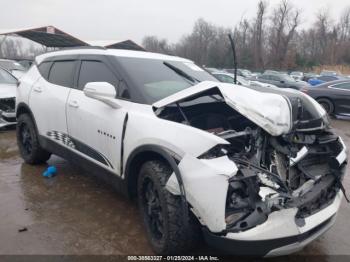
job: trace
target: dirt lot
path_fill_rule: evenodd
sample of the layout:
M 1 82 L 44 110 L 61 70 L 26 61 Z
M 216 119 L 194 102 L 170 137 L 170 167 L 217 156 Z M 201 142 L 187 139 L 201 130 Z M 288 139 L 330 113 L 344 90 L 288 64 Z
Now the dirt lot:
M 104 255 L 135 254 L 145 255 L 153 253 L 147 241 L 137 210 L 137 206 L 114 192 L 107 186 L 84 174 L 74 163 L 70 163 L 57 157 L 52 157 L 48 162 L 58 167 L 58 176 L 50 179 L 44 179 L 41 174 L 47 166 L 31 166 L 24 164 L 18 154 L 14 129 L 0 132 L 0 254 L 73 254 L 77 255 L 86 254 Z M 308 246 L 299 254 L 322 255 L 350 255 L 349 241 L 350 237 L 350 206 L 343 201 L 335 226 L 322 237 Z M 337 120 L 332 123 L 350 148 L 350 122 Z M 197 252 L 216 253 L 203 244 Z M 350 173 L 346 178 L 344 184 L 350 195 Z M 328 257 L 320 257 L 320 262 L 323 258 L 328 261 Z M 20 229 L 28 229 L 20 233 Z

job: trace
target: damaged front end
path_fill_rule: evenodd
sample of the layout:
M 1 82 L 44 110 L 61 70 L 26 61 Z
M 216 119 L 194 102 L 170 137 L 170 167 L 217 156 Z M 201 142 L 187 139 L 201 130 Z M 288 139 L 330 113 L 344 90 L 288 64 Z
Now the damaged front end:
M 229 144 L 219 144 L 199 156 L 198 160 L 207 160 L 220 158 L 225 156 L 237 166 L 238 171 L 229 179 L 225 207 L 225 218 L 226 228 L 220 234 L 244 232 L 266 222 L 272 213 L 288 209 L 297 209 L 294 220 L 297 226 L 303 226 L 306 218 L 318 212 L 333 203 L 339 191 L 344 189 L 341 182 L 345 173 L 347 161 L 346 148 L 341 138 L 335 135 L 328 122 L 327 116 L 317 103 L 305 95 L 294 92 L 273 90 L 269 92 L 262 93 L 242 87 L 224 85 L 212 88 L 203 88 L 196 92 L 158 103 L 155 107 L 155 111 L 158 117 L 191 126 L 211 133 L 224 139 Z M 259 99 L 272 102 L 267 108 L 257 106 Z M 246 96 L 251 96 L 251 104 L 245 102 Z
M 341 182 L 345 173 L 346 162 L 344 156 L 345 147 L 341 139 L 335 136 L 329 128 L 315 132 L 307 133 L 294 133 L 276 138 L 266 134 L 261 134 L 246 146 L 244 151 L 236 152 L 230 148 L 231 145 L 225 147 L 230 159 L 235 162 L 239 170 L 237 174 L 229 180 L 229 186 L 226 203 L 226 216 L 227 232 L 238 232 L 250 229 L 265 222 L 272 212 L 290 208 L 298 208 L 295 218 L 296 223 L 302 226 L 304 219 L 316 213 L 333 202 L 339 190 L 343 189 Z M 300 136 L 304 138 L 299 140 Z
M 0 128 L 2 127 L 16 124 L 15 105 L 15 98 L 13 97 L 8 97 L 10 98 L 5 97 L 4 98 L 0 98 Z

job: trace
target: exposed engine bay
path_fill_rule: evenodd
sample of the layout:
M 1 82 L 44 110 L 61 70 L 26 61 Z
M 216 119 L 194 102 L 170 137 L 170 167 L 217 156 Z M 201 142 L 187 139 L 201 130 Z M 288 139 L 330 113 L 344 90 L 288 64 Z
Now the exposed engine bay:
M 158 117 L 191 126 L 209 132 L 226 140 L 230 144 L 219 144 L 197 158 L 204 159 L 211 159 L 226 156 L 236 164 L 239 170 L 237 174 L 230 179 L 226 202 L 226 232 L 239 232 L 250 229 L 265 222 L 270 214 L 275 211 L 288 208 L 299 208 L 295 217 L 296 223 L 303 224 L 303 219 L 319 211 L 332 203 L 339 190 L 345 191 L 341 182 L 345 172 L 346 162 L 346 156 L 343 149 L 344 145 L 340 138 L 333 133 L 326 117 L 320 118 L 313 112 L 314 109 L 306 99 L 297 95 L 286 97 L 291 107 L 293 128 L 291 132 L 278 136 L 273 136 L 262 128 L 227 104 L 219 91 L 210 91 L 167 106 L 156 112 Z

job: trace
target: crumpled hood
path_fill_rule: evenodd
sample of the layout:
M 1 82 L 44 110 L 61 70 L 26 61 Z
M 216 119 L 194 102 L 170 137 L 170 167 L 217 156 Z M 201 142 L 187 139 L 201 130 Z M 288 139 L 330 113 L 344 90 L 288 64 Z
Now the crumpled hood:
M 272 135 L 277 136 L 290 132 L 292 128 L 292 110 L 290 102 L 286 96 L 278 94 L 268 93 L 264 93 L 238 85 L 207 81 L 205 81 L 183 90 L 154 103 L 153 106 L 158 109 L 174 103 L 189 99 L 193 96 L 195 96 L 210 89 L 218 88 L 224 98 L 226 103 L 234 109 L 246 117 Z
M 0 84 L 0 99 L 3 98 L 9 98 L 16 97 L 16 85 L 6 84 Z

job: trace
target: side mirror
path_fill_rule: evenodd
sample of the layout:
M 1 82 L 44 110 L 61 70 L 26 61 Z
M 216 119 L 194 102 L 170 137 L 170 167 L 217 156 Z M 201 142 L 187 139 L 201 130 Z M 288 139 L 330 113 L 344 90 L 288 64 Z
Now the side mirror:
M 120 103 L 119 105 L 115 98 L 116 96 L 116 91 L 114 86 L 109 83 L 105 82 L 90 82 L 85 85 L 85 86 L 83 90 L 84 94 L 88 97 L 93 99 L 98 100 L 112 107 L 113 108 L 121 108 Z

